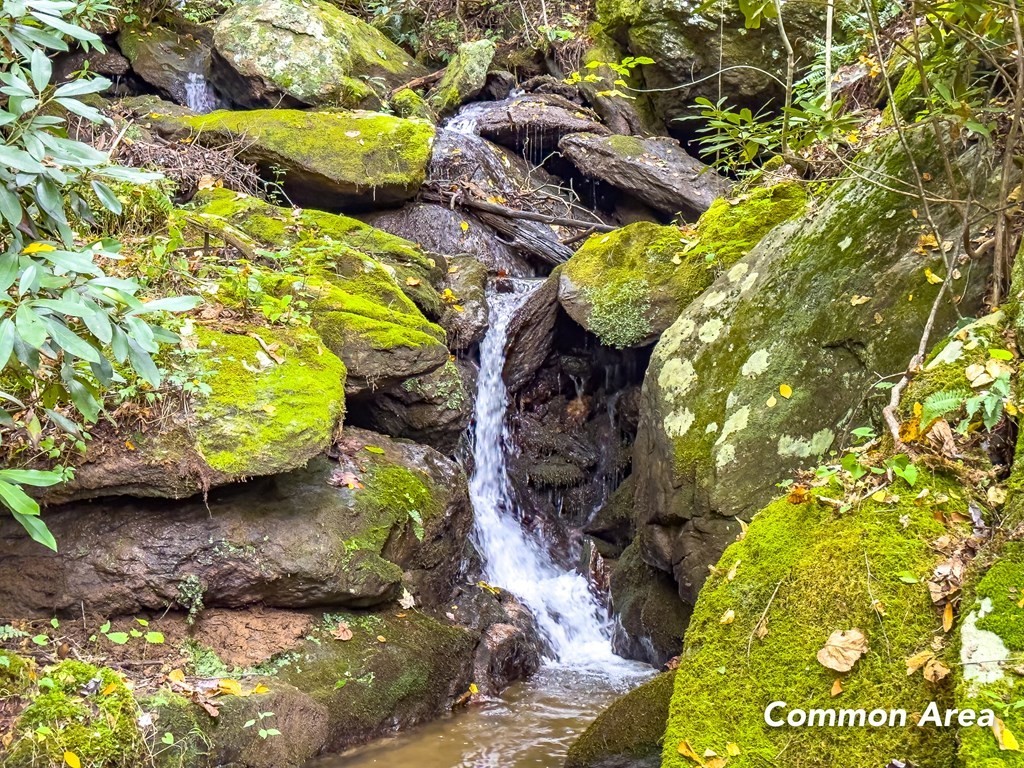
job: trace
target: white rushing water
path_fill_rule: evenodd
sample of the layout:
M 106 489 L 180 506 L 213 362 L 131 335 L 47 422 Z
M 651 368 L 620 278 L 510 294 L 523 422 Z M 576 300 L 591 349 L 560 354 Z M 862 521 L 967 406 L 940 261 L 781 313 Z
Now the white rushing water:
M 195 72 L 190 72 L 184 86 L 185 90 L 186 106 L 193 111 L 200 114 L 207 114 L 219 108 L 219 100 L 215 91 L 202 74 Z
M 486 581 L 516 595 L 531 608 L 556 660 L 571 661 L 575 665 L 623 663 L 611 650 L 611 624 L 585 578 L 576 572 L 563 570 L 552 561 L 544 545 L 526 534 L 515 516 L 504 456 L 509 447 L 506 427 L 507 393 L 503 377 L 509 321 L 541 281 L 515 280 L 513 292 L 490 295 L 490 326 L 482 343 L 475 417 L 474 472 L 470 481 L 470 491 L 475 513 L 474 538 L 484 560 Z

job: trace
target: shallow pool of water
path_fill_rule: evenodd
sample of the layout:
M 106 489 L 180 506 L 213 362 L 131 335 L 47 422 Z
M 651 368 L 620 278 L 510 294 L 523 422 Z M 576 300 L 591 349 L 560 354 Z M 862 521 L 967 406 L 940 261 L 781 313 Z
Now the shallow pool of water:
M 566 752 L 573 741 L 610 702 L 651 677 L 655 673 L 649 666 L 617 659 L 613 664 L 587 668 L 561 664 L 548 664 L 529 681 L 514 685 L 498 699 L 472 704 L 452 715 L 388 739 L 378 741 L 347 753 L 317 760 L 310 768 L 561 768 Z

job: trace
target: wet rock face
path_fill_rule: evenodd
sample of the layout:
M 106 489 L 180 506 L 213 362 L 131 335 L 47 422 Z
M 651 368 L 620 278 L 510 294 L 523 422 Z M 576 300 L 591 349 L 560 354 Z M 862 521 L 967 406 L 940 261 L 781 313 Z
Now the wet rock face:
M 445 600 L 460 569 L 462 546 L 473 520 L 464 475 L 457 466 L 428 448 L 349 428 L 336 450 L 337 463 L 318 458 L 307 468 L 257 483 L 212 492 L 206 505 L 201 498 L 169 506 L 128 500 L 53 508 L 46 514 L 49 526 L 61 544 L 61 554 L 49 553 L 22 536 L 12 521 L 3 520 L 0 536 L 0 610 L 6 615 L 59 612 L 82 604 L 106 615 L 129 614 L 145 609 L 160 610 L 173 603 L 188 608 L 198 599 L 206 606 L 236 607 L 258 603 L 284 607 L 331 605 L 364 607 L 382 604 L 397 597 L 403 583 L 426 606 Z
M 630 136 L 604 136 L 576 133 L 564 137 L 559 144 L 560 151 L 586 177 L 601 180 L 630 195 L 650 207 L 668 216 L 681 215 L 692 221 L 706 211 L 714 200 L 728 193 L 731 184 L 713 170 L 688 154 L 675 140 L 667 138 L 641 138 Z
M 199 26 L 190 26 L 180 31 L 154 25 L 145 28 L 131 27 L 121 30 L 117 37 L 118 46 L 131 63 L 132 70 L 147 83 L 177 104 L 185 106 L 189 104 L 188 88 L 190 79 L 197 76 L 205 78 L 209 75 L 213 40 L 209 29 Z
M 541 162 L 548 153 L 557 150 L 559 142 L 567 134 L 584 132 L 607 136 L 611 132 L 598 120 L 596 115 L 563 97 L 553 94 L 527 94 L 482 110 L 478 114 L 478 129 L 481 136 L 503 146 L 508 147 L 537 163 Z
M 456 111 L 458 107 L 478 96 L 487 83 L 487 73 L 495 52 L 495 43 L 486 39 L 462 44 L 446 68 L 445 73 L 441 80 L 427 95 L 427 101 L 439 116 L 445 117 Z
M 740 528 L 734 517 L 748 517 L 774 493 L 774 485 L 800 466 L 813 466 L 832 445 L 841 425 L 876 380 L 876 371 L 902 371 L 916 350 L 938 287 L 927 282 L 923 267 L 945 273 L 941 253 L 915 253 L 921 231 L 907 198 L 854 179 L 836 187 L 811 218 L 779 226 L 689 306 L 659 340 L 644 385 L 641 422 L 635 450 L 637 536 L 645 562 L 674 576 L 682 599 L 692 605 L 712 563 Z M 971 316 L 980 309 L 985 277 L 965 272 L 953 285 L 960 312 Z M 890 141 L 862 160 L 881 173 L 901 173 L 905 163 L 899 143 Z M 977 147 L 959 160 L 971 173 L 984 200 L 987 156 Z M 956 323 L 957 309 L 947 300 L 940 305 L 934 330 L 938 338 Z M 937 162 L 925 131 L 912 134 L 924 170 Z M 952 238 L 953 210 L 941 207 L 934 214 Z
M 218 21 L 214 33 L 215 58 L 213 76 L 218 87 L 240 105 L 248 108 L 308 106 L 378 107 L 381 100 L 367 81 L 374 78 L 390 89 L 425 74 L 426 70 L 375 28 L 322 0 L 264 0 L 235 6 Z

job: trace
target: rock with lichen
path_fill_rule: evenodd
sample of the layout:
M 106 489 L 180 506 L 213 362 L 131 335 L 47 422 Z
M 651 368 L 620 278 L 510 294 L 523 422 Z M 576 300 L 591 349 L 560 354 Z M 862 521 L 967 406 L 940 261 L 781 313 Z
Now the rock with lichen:
M 691 231 L 641 221 L 607 234 L 592 235 L 562 268 L 559 286 L 559 301 L 568 314 L 607 345 L 622 348 L 651 344 L 672 324 L 686 306 L 713 282 L 717 272 L 730 267 L 778 224 L 804 211 L 805 193 L 798 184 L 784 183 L 756 189 L 735 198 L 715 200 Z
M 664 738 L 662 767 L 684 768 L 693 764 L 680 747 L 683 742 L 696 754 L 730 755 L 728 764 L 741 768 L 769 764 L 786 768 L 806 765 L 809 754 L 814 765 L 882 766 L 894 758 L 918 766 L 952 766 L 956 729 L 917 727 L 911 713 L 922 713 L 933 700 L 941 710 L 953 705 L 953 688 L 933 664 L 930 682 L 920 668 L 908 675 L 908 659 L 924 651 L 947 671 L 954 665 L 952 648 L 942 644 L 942 611 L 932 603 L 926 582 L 943 557 L 932 544 L 949 532 L 940 512 L 966 514 L 968 501 L 962 488 L 944 477 L 926 473 L 912 487 L 898 478 L 884 502 L 868 498 L 843 515 L 812 494 L 772 502 L 754 517 L 744 537 L 725 551 L 697 600 L 680 659 Z M 765 727 L 766 705 L 777 700 L 787 704 L 772 716 L 783 721 L 788 711 L 904 709 L 907 722 L 889 727 Z M 819 661 L 819 653 L 833 633 L 857 629 L 864 636 L 867 652 L 855 654 L 850 671 L 837 673 Z
M 424 120 L 363 111 L 302 111 L 290 109 L 220 111 L 198 116 L 157 115 L 153 117 L 154 128 L 166 138 L 194 140 L 209 146 L 235 146 L 240 158 L 256 165 L 270 178 L 279 177 L 286 192 L 294 203 L 332 210 L 373 208 L 397 204 L 414 197 L 425 178 L 435 133 L 435 126 Z
M 423 606 L 445 601 L 460 570 L 464 543 L 472 521 L 465 476 L 460 468 L 430 448 L 349 427 L 333 451 L 336 461 L 318 457 L 304 468 L 240 486 L 221 489 L 169 506 L 134 499 L 50 507 L 46 523 L 60 544 L 59 554 L 42 549 L 17 532 L 18 524 L 8 517 L 0 522 L 0 613 L 7 615 L 48 615 L 70 609 L 120 615 L 175 606 L 191 611 L 198 600 L 205 607 L 241 607 L 256 604 L 283 607 L 331 606 L 373 607 L 397 599 L 404 585 Z M 232 441 L 241 445 L 248 437 L 231 418 L 227 398 L 209 414 L 226 422 L 217 450 L 230 462 Z M 262 405 L 277 413 L 303 404 L 283 397 Z M 310 399 L 319 394 L 316 387 L 309 388 Z
M 214 54 L 213 79 L 222 92 L 231 94 L 235 102 L 248 108 L 267 107 L 336 106 L 377 108 L 380 104 L 380 91 L 394 88 L 425 73 L 425 69 L 376 28 L 323 0 L 260 0 L 236 5 L 220 18 L 214 30 Z
M 444 76 L 427 95 L 427 100 L 431 107 L 442 117 L 449 115 L 460 106 L 478 96 L 486 84 L 487 74 L 496 49 L 495 42 L 486 39 L 461 44 L 456 53 L 447 66 Z
M 711 565 L 740 528 L 736 518 L 747 518 L 773 495 L 775 484 L 800 467 L 811 465 L 831 448 L 839 431 L 881 374 L 903 371 L 915 353 L 940 288 L 934 276 L 946 274 L 944 254 L 930 244 L 924 224 L 915 217 L 915 200 L 864 179 L 883 173 L 887 178 L 907 173 L 905 152 L 896 137 L 887 138 L 860 157 L 862 173 L 835 186 L 819 204 L 813 219 L 789 222 L 773 230 L 748 255 L 723 270 L 721 276 L 685 310 L 660 339 L 647 372 L 635 454 L 637 536 L 645 562 L 674 576 L 681 598 L 692 605 Z M 953 274 L 950 296 L 937 304 L 933 334 L 944 335 L 960 315 L 977 313 L 984 293 L 984 266 Z M 983 200 L 991 190 L 985 169 L 991 155 L 978 144 L 956 159 L 955 173 L 970 169 L 976 194 Z M 940 179 L 944 173 L 938 155 L 931 152 L 930 132 L 918 130 L 909 134 L 922 170 Z M 931 209 L 941 234 L 959 232 L 954 208 L 940 205 Z

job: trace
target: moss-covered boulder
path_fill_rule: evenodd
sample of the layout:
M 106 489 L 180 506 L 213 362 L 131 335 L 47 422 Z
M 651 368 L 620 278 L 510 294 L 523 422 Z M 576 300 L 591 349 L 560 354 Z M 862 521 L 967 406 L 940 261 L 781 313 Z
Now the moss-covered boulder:
M 363 209 L 396 204 L 414 197 L 425 178 L 435 131 L 431 123 L 418 119 L 405 119 L 373 112 L 357 111 L 308 112 L 286 109 L 244 111 L 220 111 L 193 117 L 158 116 L 153 118 L 156 129 L 163 135 L 178 139 L 189 139 L 213 146 L 233 145 L 239 148 L 239 157 L 257 165 L 269 179 L 280 175 L 285 191 L 296 204 L 325 209 Z
M 160 611 L 172 604 L 190 610 L 206 607 L 237 607 L 255 604 L 283 607 L 327 605 L 376 606 L 398 597 L 404 584 L 422 605 L 434 605 L 447 598 L 459 570 L 472 517 L 464 473 L 455 464 L 429 448 L 350 428 L 334 449 L 337 460 L 315 459 L 309 467 L 240 486 L 219 489 L 173 506 L 125 500 L 50 508 L 46 521 L 61 545 L 59 554 L 43 550 L 17 531 L 18 525 L 9 519 L 0 522 L 0 610 L 5 615 L 47 615 L 66 610 L 95 610 L 107 615 L 133 614 L 144 609 Z M 269 409 L 287 407 L 282 400 L 266 404 Z
M 961 604 L 961 613 L 957 675 L 956 707 L 978 711 L 991 709 L 1018 741 L 1024 733 L 1024 712 L 1016 705 L 1024 678 L 1018 661 L 1024 650 L 1024 634 L 1021 630 L 1021 591 L 1024 581 L 1024 543 L 1012 542 L 1000 548 L 997 557 L 968 590 L 969 596 Z M 960 730 L 958 757 L 962 768 L 1018 768 L 1024 764 L 1024 756 L 1018 751 L 1004 750 L 993 729 L 969 727 Z
M 911 713 L 923 713 L 933 700 L 942 711 L 953 702 L 951 679 L 928 682 L 921 668 L 908 676 L 908 659 L 923 651 L 948 668 L 953 665 L 951 648 L 943 647 L 940 610 L 933 606 L 926 582 L 942 557 L 932 545 L 949 531 L 937 511 L 966 513 L 967 500 L 956 484 L 924 474 L 913 488 L 898 480 L 882 503 L 867 499 L 843 514 L 809 494 L 801 504 L 777 499 L 754 517 L 744 538 L 727 549 L 697 600 L 679 664 L 664 743 L 663 767 L 688 768 L 693 762 L 682 753 L 730 755 L 729 744 L 739 749 L 727 762 L 736 768 L 770 765 L 786 768 L 811 765 L 874 768 L 895 759 L 914 765 L 944 768 L 954 765 L 955 728 L 917 727 Z M 771 712 L 774 721 L 785 720 L 790 710 L 854 710 L 884 710 L 888 724 L 888 709 L 905 710 L 906 720 L 887 727 L 773 727 L 766 723 L 766 707 L 773 702 L 786 702 Z M 834 632 L 857 630 L 864 635 L 866 651 L 845 674 L 825 667 L 816 657 Z M 929 496 L 917 497 L 927 487 Z
M 675 671 L 660 674 L 614 702 L 570 745 L 565 762 L 565 768 L 656 768 L 660 765 L 662 746 L 674 684 Z
M 670 575 L 643 562 L 638 543 L 634 543 L 627 547 L 612 567 L 610 586 L 612 609 L 617 618 L 614 646 L 621 655 L 656 665 L 662 665 L 680 652 L 692 608 L 679 600 L 674 581 Z
M 690 155 L 673 139 L 665 137 L 647 138 L 620 135 L 600 136 L 584 133 L 566 135 L 559 144 L 560 152 L 586 177 L 603 181 L 659 212 L 671 216 L 681 215 L 689 220 L 695 219 L 707 210 L 714 200 L 728 193 L 731 184 L 711 168 Z
M 623 47 L 625 53 L 654 60 L 634 71 L 650 94 L 656 113 L 666 122 L 693 115 L 692 105 L 696 97 L 703 96 L 715 101 L 722 93 L 728 96 L 730 104 L 758 109 L 774 100 L 781 102 L 787 57 L 776 22 L 765 13 L 758 28 L 748 29 L 737 6 L 711 10 L 696 3 L 677 0 L 597 0 L 595 14 L 605 33 Z M 824 10 L 812 5 L 787 6 L 784 13 L 785 28 L 800 63 L 814 61 L 814 45 L 824 27 Z
M 186 497 L 213 487 L 247 478 L 277 474 L 303 466 L 308 460 L 327 449 L 344 414 L 345 366 L 309 328 L 240 327 L 228 332 L 210 327 L 187 325 L 182 331 L 182 374 L 192 390 L 189 407 L 173 411 L 153 425 L 126 422 L 97 436 L 76 468 L 74 480 L 47 490 L 43 498 L 50 503 L 103 496 Z
M 762 187 L 732 199 L 717 199 L 698 222 L 694 231 L 640 221 L 607 234 L 591 236 L 561 270 L 559 301 L 570 316 L 601 339 L 602 343 L 620 348 L 650 344 L 676 320 L 682 310 L 713 282 L 717 273 L 732 266 L 778 224 L 803 212 L 806 194 L 798 184 L 785 183 L 769 187 Z
M 219 88 L 244 107 L 306 106 L 379 107 L 380 100 L 373 84 L 382 90 L 394 88 L 425 73 L 425 69 L 374 27 L 322 0 L 261 0 L 236 5 L 218 21 L 214 33 L 215 64 L 213 77 Z
M 892 135 L 860 156 L 861 174 L 834 187 L 818 205 L 813 219 L 792 221 L 775 229 L 694 301 L 662 336 L 646 375 L 634 461 L 636 524 L 645 562 L 675 576 L 682 599 L 692 604 L 710 566 L 739 529 L 736 517 L 747 518 L 772 496 L 775 484 L 797 468 L 814 462 L 831 447 L 839 431 L 882 372 L 902 372 L 916 352 L 939 288 L 934 276 L 946 276 L 945 258 L 915 215 L 916 201 L 869 180 L 909 174 L 901 143 Z M 960 315 L 979 311 L 985 284 L 984 264 L 957 272 L 935 316 L 933 332 L 939 337 L 953 327 Z M 991 155 L 977 145 L 955 161 L 956 173 L 966 174 L 979 199 L 987 199 L 990 187 L 985 171 Z M 933 173 L 936 194 L 943 186 L 941 161 L 931 149 L 931 131 L 916 130 L 909 134 L 922 172 Z M 931 211 L 942 233 L 958 238 L 957 212 L 950 206 L 935 205 Z
M 74 660 L 67 659 L 42 670 L 32 687 L 23 691 L 29 703 L 16 717 L 11 735 L 13 739 L 2 758 L 4 767 L 65 766 L 67 753 L 73 753 L 83 766 L 102 766 L 112 768 L 133 768 L 143 763 L 148 752 L 146 741 L 138 723 L 139 709 L 124 680 L 113 670 Z
M 291 249 L 308 253 L 313 264 L 331 270 L 336 268 L 332 245 L 341 257 L 353 250 L 371 257 L 392 271 L 400 289 L 429 317 L 435 319 L 447 310 L 435 286 L 445 275 L 445 271 L 437 259 L 428 256 L 414 243 L 363 223 L 357 219 L 313 209 L 285 208 L 273 205 L 261 199 L 241 194 L 223 188 L 200 192 L 194 200 L 195 214 L 201 217 L 206 230 L 221 231 L 225 223 L 252 239 L 256 245 L 273 250 Z
M 442 117 L 452 114 L 462 104 L 478 96 L 486 84 L 487 74 L 496 49 L 495 42 L 484 39 L 471 42 L 463 43 L 449 63 L 441 80 L 428 94 L 427 100 L 431 107 Z
M 197 93 L 190 99 L 189 89 L 203 89 L 201 93 L 207 104 L 216 98 L 207 92 L 205 84 L 196 80 L 197 76 L 205 78 L 209 74 L 212 44 L 210 32 L 204 27 L 190 25 L 186 28 L 178 30 L 153 24 L 144 28 L 140 26 L 130 26 L 119 31 L 117 39 L 118 47 L 131 63 L 131 67 L 135 74 L 179 105 L 198 104 Z

